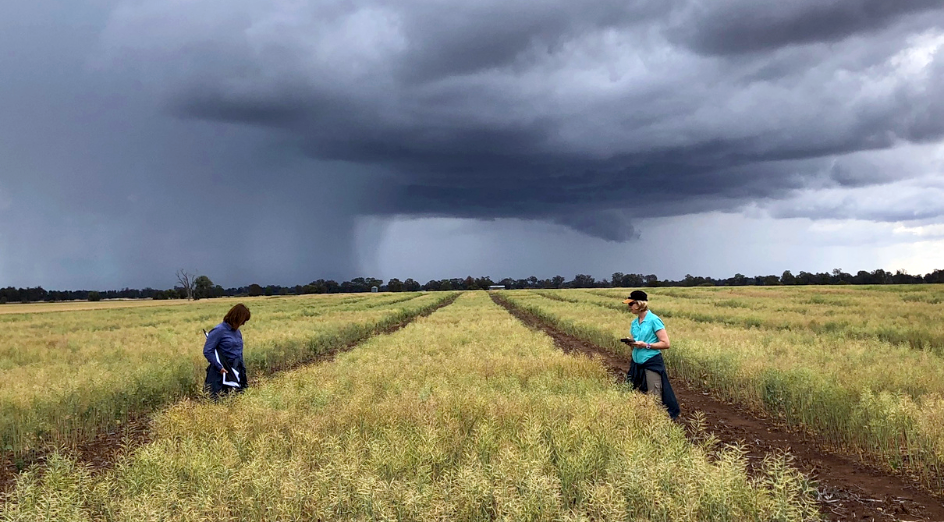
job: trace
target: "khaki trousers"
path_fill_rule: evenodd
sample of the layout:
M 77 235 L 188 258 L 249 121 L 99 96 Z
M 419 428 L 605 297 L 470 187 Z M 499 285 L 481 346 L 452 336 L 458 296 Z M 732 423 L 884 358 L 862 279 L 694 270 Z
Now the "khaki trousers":
M 646 370 L 646 380 L 648 391 L 647 393 L 656 396 L 661 400 L 662 394 L 662 383 L 661 374 L 650 370 Z

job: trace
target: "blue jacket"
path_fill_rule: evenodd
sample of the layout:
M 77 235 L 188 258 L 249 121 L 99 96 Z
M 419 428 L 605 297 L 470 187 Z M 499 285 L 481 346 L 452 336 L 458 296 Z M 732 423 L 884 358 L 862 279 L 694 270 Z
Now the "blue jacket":
M 680 408 L 673 390 L 669 382 L 667 373 L 661 353 L 650 358 L 641 364 L 632 361 L 627 376 L 627 381 L 636 389 L 644 393 L 648 392 L 648 386 L 646 380 L 645 371 L 648 370 L 656 372 L 660 374 L 662 383 L 662 394 L 661 401 L 672 419 L 678 418 L 680 412 Z
M 211 330 L 207 335 L 203 353 L 208 362 L 218 371 L 222 368 L 214 353 L 215 349 L 219 351 L 220 356 L 233 363 L 237 361 L 242 362 L 243 358 L 243 340 L 240 330 L 234 330 L 227 322 L 222 322 Z

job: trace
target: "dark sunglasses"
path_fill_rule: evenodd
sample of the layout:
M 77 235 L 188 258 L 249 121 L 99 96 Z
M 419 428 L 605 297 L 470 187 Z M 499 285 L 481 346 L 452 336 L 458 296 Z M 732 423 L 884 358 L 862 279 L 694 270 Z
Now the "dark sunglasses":
M 628 303 L 629 306 L 633 306 L 637 304 L 637 301 L 632 301 Z

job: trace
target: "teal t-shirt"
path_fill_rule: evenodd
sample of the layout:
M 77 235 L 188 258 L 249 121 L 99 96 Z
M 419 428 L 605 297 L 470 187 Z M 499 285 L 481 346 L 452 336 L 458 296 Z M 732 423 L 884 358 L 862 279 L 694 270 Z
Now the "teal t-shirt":
M 631 336 L 634 340 L 652 344 L 658 342 L 658 338 L 656 332 L 665 328 L 663 321 L 649 310 L 645 316 L 641 324 L 637 318 L 633 319 L 631 327 Z M 634 361 L 638 364 L 642 364 L 659 353 L 659 350 L 640 348 L 633 348 L 632 356 Z

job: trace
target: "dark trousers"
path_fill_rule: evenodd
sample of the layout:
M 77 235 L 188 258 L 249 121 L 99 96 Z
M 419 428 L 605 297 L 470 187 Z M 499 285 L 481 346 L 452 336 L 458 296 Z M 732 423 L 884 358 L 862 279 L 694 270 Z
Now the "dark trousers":
M 240 379 L 242 385 L 238 387 L 223 385 L 223 377 L 222 373 L 214 368 L 213 365 L 208 365 L 206 372 L 206 376 L 204 389 L 213 399 L 217 399 L 222 395 L 226 395 L 230 393 L 240 393 L 244 391 L 246 387 L 245 382 L 245 378 Z

